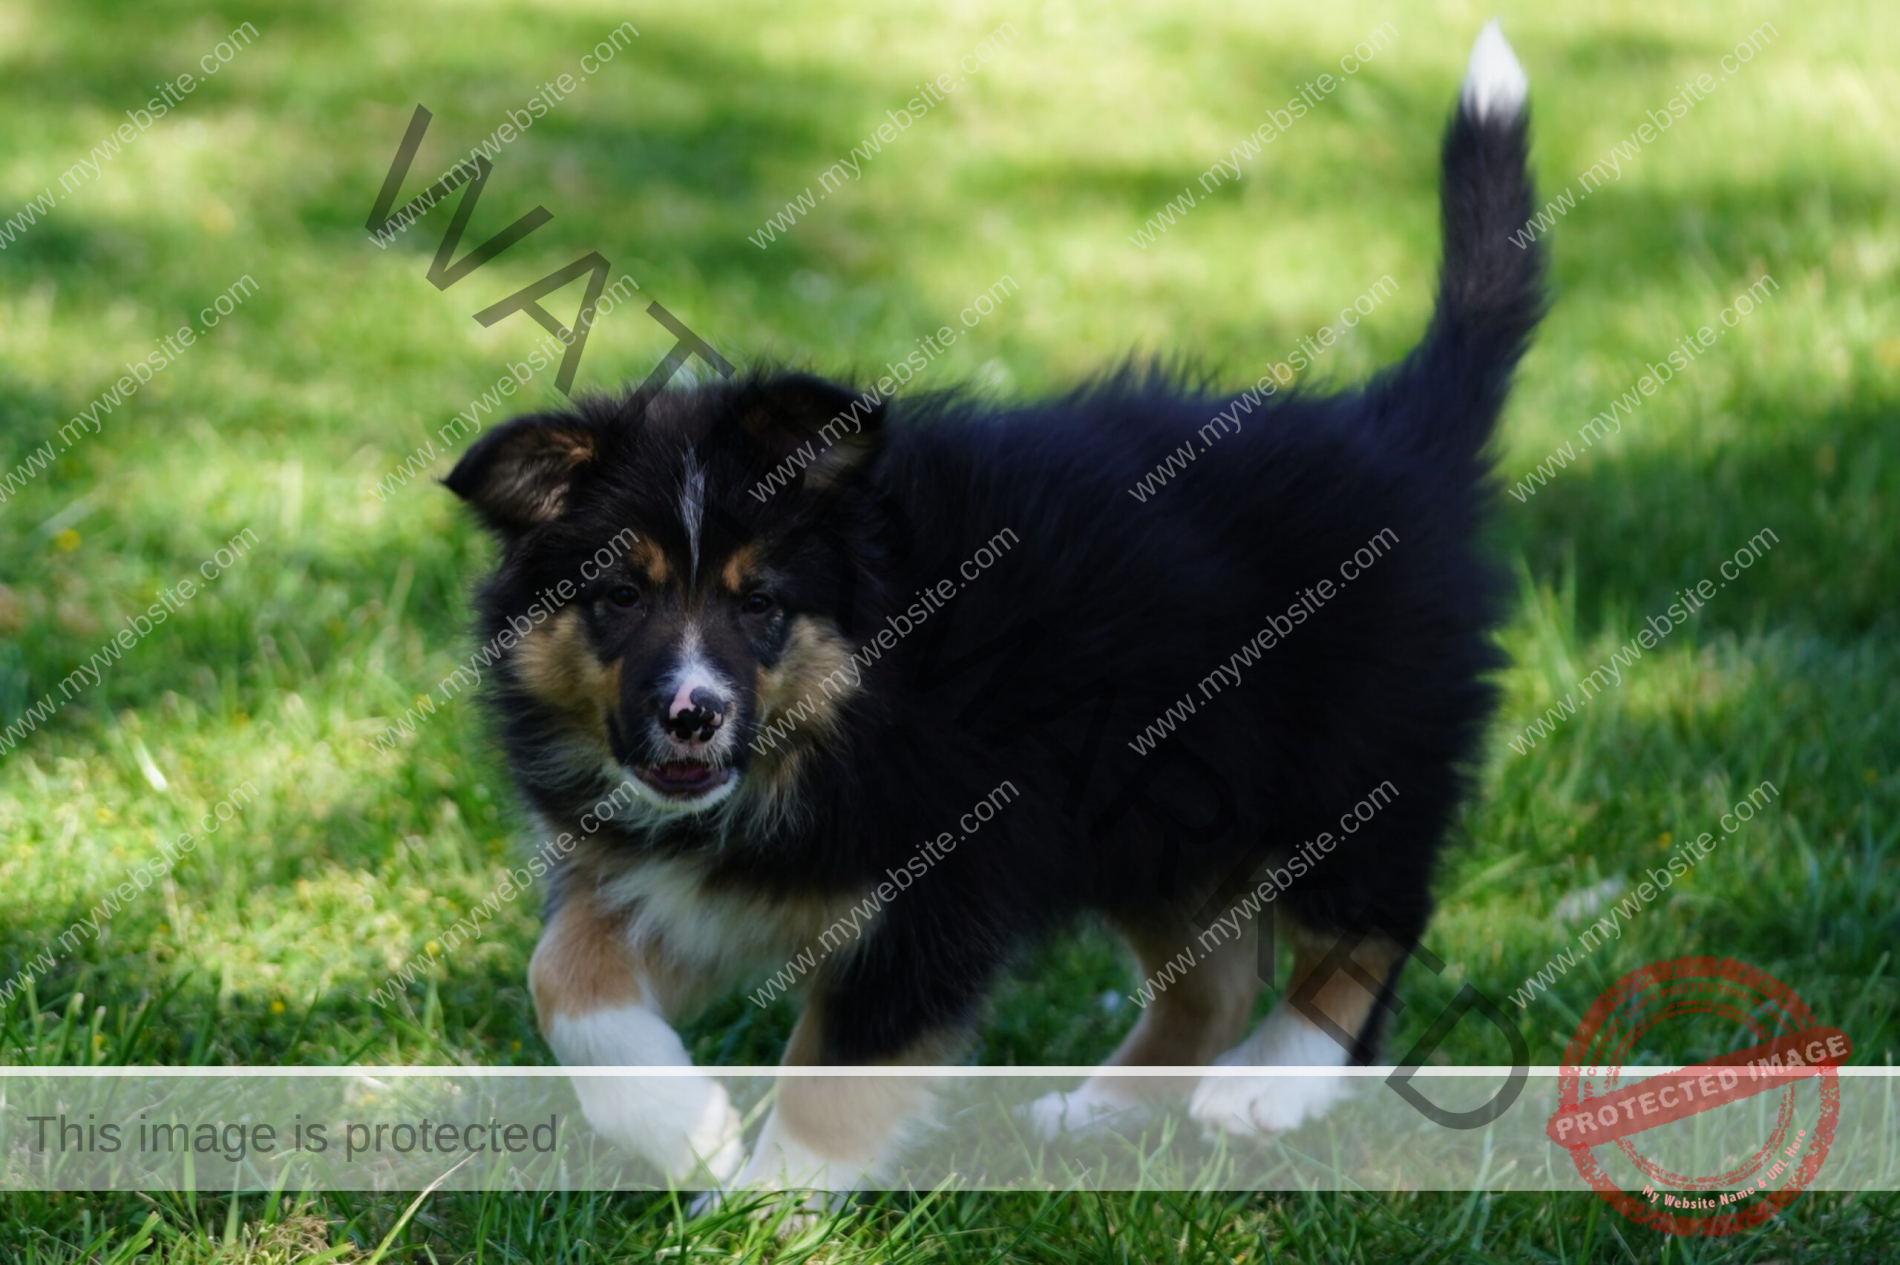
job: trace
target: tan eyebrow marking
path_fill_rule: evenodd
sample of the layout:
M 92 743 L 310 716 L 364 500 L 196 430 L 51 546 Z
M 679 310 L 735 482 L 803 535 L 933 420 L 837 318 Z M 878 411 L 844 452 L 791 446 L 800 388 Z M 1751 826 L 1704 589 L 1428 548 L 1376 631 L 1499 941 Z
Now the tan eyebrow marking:
M 650 583 L 657 585 L 665 583 L 670 574 L 668 564 L 663 551 L 649 539 L 643 537 L 631 552 L 631 557 L 635 565 L 640 568 Z
M 735 552 L 726 563 L 721 573 L 721 580 L 729 591 L 739 595 L 759 564 L 761 552 L 757 545 L 748 545 Z

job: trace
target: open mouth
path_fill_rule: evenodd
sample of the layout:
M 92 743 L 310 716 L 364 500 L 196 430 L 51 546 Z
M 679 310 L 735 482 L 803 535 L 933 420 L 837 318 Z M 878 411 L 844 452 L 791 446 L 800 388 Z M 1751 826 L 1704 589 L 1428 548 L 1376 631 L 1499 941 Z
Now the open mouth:
M 632 771 L 649 787 L 667 797 L 684 800 L 700 797 L 722 786 L 731 778 L 733 771 L 729 768 L 717 767 L 702 761 L 677 760 L 637 766 Z

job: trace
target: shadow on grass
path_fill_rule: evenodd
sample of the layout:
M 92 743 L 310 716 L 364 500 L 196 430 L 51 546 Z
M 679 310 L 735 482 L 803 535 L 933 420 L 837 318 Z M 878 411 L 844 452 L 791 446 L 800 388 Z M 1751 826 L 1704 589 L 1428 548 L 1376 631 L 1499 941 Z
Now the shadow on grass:
M 1719 587 L 1693 620 L 1699 640 L 1721 631 L 1813 633 L 1839 642 L 1894 625 L 1893 593 L 1900 592 L 1900 554 L 1882 506 L 1900 498 L 1900 441 L 1894 426 L 1900 403 L 1871 397 L 1815 416 L 1799 397 L 1758 395 L 1724 402 L 1737 419 L 1742 438 L 1716 451 L 1695 455 L 1642 443 L 1642 414 L 1627 419 L 1614 449 L 1561 474 L 1525 504 L 1505 496 L 1497 519 L 1510 547 L 1523 551 L 1536 577 L 1550 584 L 1574 567 L 1579 627 L 1591 634 L 1619 612 L 1634 632 L 1645 616 L 1664 612 L 1680 590 L 1707 578 Z M 1767 551 L 1729 580 L 1718 569 L 1766 529 L 1779 540 L 1761 540 Z

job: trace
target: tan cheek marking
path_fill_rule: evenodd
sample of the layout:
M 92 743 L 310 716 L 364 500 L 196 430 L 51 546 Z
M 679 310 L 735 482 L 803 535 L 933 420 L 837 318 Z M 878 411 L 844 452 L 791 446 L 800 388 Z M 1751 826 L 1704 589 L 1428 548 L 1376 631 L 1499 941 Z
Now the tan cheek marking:
M 758 677 L 762 717 L 768 723 L 782 713 L 794 711 L 808 699 L 815 712 L 799 725 L 799 729 L 816 728 L 827 731 L 836 724 L 835 705 L 856 692 L 849 644 L 831 622 L 807 616 L 793 616 L 786 648 L 777 665 L 769 670 L 761 668 Z
M 592 650 L 579 612 L 569 607 L 526 635 L 516 650 L 517 673 L 521 681 L 536 697 L 585 722 L 606 737 L 601 704 L 618 698 L 620 664 L 602 665 Z
M 764 797 L 771 802 L 786 801 L 794 794 L 803 759 L 815 741 L 835 736 L 842 720 L 837 705 L 857 692 L 852 684 L 851 647 L 829 621 L 794 616 L 786 650 L 774 668 L 757 670 L 756 681 L 761 713 L 761 728 L 779 735 L 777 743 L 759 752 L 753 776 Z M 789 730 L 782 727 L 809 698 L 809 709 Z
M 776 1105 L 782 1124 L 793 1139 L 826 1159 L 864 1164 L 875 1158 L 888 1145 L 904 1120 L 921 1112 L 929 1101 L 921 1077 L 802 1077 L 783 1077 Z M 821 1066 L 825 1016 L 815 1000 L 796 1024 L 783 1059 L 785 1066 Z M 877 1061 L 880 1066 L 927 1066 L 947 1063 L 953 1058 L 956 1041 L 941 1033 L 924 1039 L 895 1058 Z

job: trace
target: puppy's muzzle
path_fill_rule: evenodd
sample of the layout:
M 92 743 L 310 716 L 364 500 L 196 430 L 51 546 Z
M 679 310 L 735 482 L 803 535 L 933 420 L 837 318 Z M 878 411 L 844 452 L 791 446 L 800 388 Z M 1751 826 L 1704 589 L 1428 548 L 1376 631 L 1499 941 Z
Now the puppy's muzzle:
M 673 741 L 683 744 L 712 742 L 732 710 L 730 701 L 712 689 L 704 687 L 689 688 L 683 684 L 663 710 L 659 726 Z

